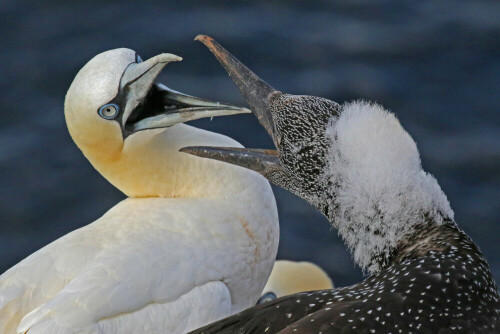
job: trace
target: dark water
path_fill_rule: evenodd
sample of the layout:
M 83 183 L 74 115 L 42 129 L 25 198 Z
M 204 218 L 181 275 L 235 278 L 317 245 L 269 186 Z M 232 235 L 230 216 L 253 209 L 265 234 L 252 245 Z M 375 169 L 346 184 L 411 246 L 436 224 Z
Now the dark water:
M 212 35 L 271 84 L 282 91 L 324 96 L 339 101 L 361 97 L 377 101 L 395 112 L 418 144 L 425 168 L 435 175 L 450 200 L 458 222 L 480 246 L 488 259 L 498 280 L 500 276 L 500 109 L 500 1 L 370 1 L 283 1 L 265 2 L 179 1 L 155 3 L 122 0 L 118 2 L 88 1 L 51 1 L 29 2 L 2 0 L 0 6 L 0 273 L 49 242 L 94 220 L 124 197 L 94 170 L 72 142 L 66 130 L 63 113 L 64 95 L 78 69 L 96 53 L 118 47 L 130 47 L 146 58 L 166 51 L 185 57 L 182 63 L 168 65 L 160 80 L 179 91 L 237 104 L 244 103 L 234 86 L 205 48 L 193 39 L 199 32 Z M 353 283 L 361 278 L 340 240 L 322 217 L 301 200 L 276 188 L 281 220 L 280 258 L 314 261 L 326 268 L 338 285 Z M 249 147 L 271 147 L 271 141 L 250 115 L 192 122 L 197 126 L 230 135 Z

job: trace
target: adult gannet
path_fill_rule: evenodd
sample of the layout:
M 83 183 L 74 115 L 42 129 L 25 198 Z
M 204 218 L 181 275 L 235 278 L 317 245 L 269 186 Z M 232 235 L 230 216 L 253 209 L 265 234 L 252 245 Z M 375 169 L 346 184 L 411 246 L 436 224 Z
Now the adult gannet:
M 261 296 L 257 302 L 257 304 L 265 303 L 280 297 L 299 292 L 329 289 L 333 288 L 333 283 L 327 273 L 317 265 L 311 262 L 303 261 L 298 262 L 286 260 L 277 260 L 274 264 L 273 269 L 271 273 Z
M 177 152 L 182 146 L 198 144 L 241 146 L 228 137 L 179 123 L 202 117 L 246 112 L 244 109 L 203 100 L 174 91 L 153 81 L 167 63 L 182 59 L 172 54 L 161 54 L 142 62 L 133 50 L 122 48 L 101 53 L 88 62 L 78 73 L 68 91 L 65 102 L 65 113 L 68 129 L 74 141 L 97 170 L 130 198 L 119 203 L 98 220 L 59 239 L 33 254 L 0 276 L 0 333 L 58 334 L 155 333 L 182 333 L 254 305 L 261 293 L 274 262 L 278 241 L 278 220 L 274 197 L 267 181 L 255 172 L 213 161 L 193 157 Z
M 340 105 L 324 98 L 284 94 L 269 86 L 209 37 L 201 35 L 200 39 L 219 60 L 239 88 L 261 123 L 273 139 L 278 151 L 251 150 L 226 148 L 186 148 L 187 152 L 236 164 L 257 170 L 275 183 L 297 194 L 318 208 L 338 230 L 350 250 L 356 263 L 371 275 L 363 282 L 347 287 L 288 296 L 257 306 L 199 330 L 194 333 L 453 333 L 498 333 L 500 329 L 500 307 L 498 291 L 487 262 L 476 245 L 456 224 L 448 200 L 433 176 L 423 171 L 416 144 L 393 114 L 376 104 L 360 101 Z

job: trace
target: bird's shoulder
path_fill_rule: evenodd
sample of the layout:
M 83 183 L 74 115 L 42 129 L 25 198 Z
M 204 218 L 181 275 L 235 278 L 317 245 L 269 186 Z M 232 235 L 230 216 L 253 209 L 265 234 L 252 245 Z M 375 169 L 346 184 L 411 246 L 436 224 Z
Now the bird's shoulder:
M 447 332 L 451 329 L 469 333 L 474 331 L 487 333 L 494 332 L 499 318 L 498 292 L 487 264 L 479 250 L 465 233 L 452 224 L 422 231 L 422 242 L 408 250 L 397 255 L 388 266 L 358 284 L 341 288 L 297 294 L 280 298 L 274 301 L 260 305 L 208 326 L 192 333 L 246 333 L 294 333 L 298 334 L 311 333 L 369 333 L 388 332 L 395 329 L 406 333 L 417 332 L 426 333 Z
M 74 304 L 89 305 L 96 308 L 104 302 L 126 305 L 128 303 L 118 301 L 121 296 L 142 306 L 154 301 L 170 301 L 180 297 L 195 287 L 208 281 L 217 281 L 228 272 L 213 270 L 207 275 L 204 265 L 216 260 L 214 256 L 222 256 L 224 246 L 223 242 L 211 247 L 214 252 L 209 252 L 208 241 L 218 235 L 210 226 L 210 217 L 197 223 L 205 222 L 207 226 L 191 231 L 189 221 L 203 217 L 186 209 L 183 213 L 173 209 L 177 205 L 189 207 L 189 201 L 156 201 L 151 205 L 147 201 L 125 200 L 93 223 L 71 232 L 54 241 L 26 258 L 0 276 L 0 324 L 8 317 L 20 320 L 27 313 L 40 306 L 47 304 L 47 309 L 51 309 L 50 302 L 69 307 Z M 131 295 L 135 291 L 149 291 L 136 297 Z M 147 301 L 143 299 L 142 295 L 149 296 Z M 172 289 L 163 289 L 166 285 Z M 144 290 L 137 290 L 141 285 Z M 134 208 L 141 209 L 134 212 Z

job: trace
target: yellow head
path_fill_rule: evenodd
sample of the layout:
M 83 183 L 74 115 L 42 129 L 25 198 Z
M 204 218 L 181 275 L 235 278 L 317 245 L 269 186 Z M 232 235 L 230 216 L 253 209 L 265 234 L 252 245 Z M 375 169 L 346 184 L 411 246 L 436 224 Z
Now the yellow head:
M 185 187 L 191 187 L 196 182 L 183 182 L 182 176 L 189 177 L 189 163 L 194 161 L 178 151 L 182 146 L 214 141 L 220 144 L 231 146 L 238 145 L 233 141 L 229 142 L 220 136 L 209 136 L 205 131 L 178 124 L 186 121 L 200 118 L 249 112 L 248 109 L 231 106 L 205 100 L 174 91 L 154 80 L 168 62 L 181 61 L 180 57 L 170 54 L 161 54 L 144 61 L 133 50 L 121 48 L 101 53 L 89 61 L 77 74 L 67 93 L 65 103 L 65 115 L 68 129 L 74 141 L 97 170 L 115 186 L 131 197 L 168 197 L 178 195 L 180 183 Z M 205 165 L 209 162 L 198 162 Z
M 318 266 L 309 262 L 297 262 L 284 260 L 280 260 L 275 262 L 272 272 L 264 289 L 262 295 L 257 304 L 260 304 L 283 296 L 306 291 L 329 289 L 333 288 L 333 283 L 327 274 Z

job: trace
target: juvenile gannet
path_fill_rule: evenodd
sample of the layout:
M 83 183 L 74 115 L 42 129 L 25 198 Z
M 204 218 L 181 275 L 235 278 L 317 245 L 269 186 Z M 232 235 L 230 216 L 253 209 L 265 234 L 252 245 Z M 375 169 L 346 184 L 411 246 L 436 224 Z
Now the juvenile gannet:
M 174 91 L 153 81 L 167 63 L 182 59 L 170 54 L 161 54 L 142 62 L 133 50 L 122 48 L 101 53 L 88 62 L 78 73 L 68 91 L 65 102 L 65 115 L 69 131 L 74 141 L 95 168 L 108 180 L 129 197 L 115 206 L 98 220 L 59 239 L 33 254 L 0 276 L 0 333 L 26 333 L 33 334 L 182 333 L 254 305 L 261 293 L 273 265 L 278 245 L 278 220 L 274 197 L 267 181 L 257 173 L 233 166 L 179 153 L 179 149 L 187 145 L 225 145 L 240 147 L 238 143 L 230 138 L 178 123 L 202 117 L 247 112 L 245 109 L 203 100 Z
M 371 275 L 363 282 L 347 287 L 288 296 L 255 307 L 201 329 L 195 333 L 297 333 L 499 333 L 500 306 L 498 290 L 486 260 L 472 240 L 455 224 L 453 212 L 446 197 L 433 176 L 423 171 L 416 144 L 394 115 L 377 104 L 360 101 L 340 105 L 324 98 L 286 94 L 275 90 L 255 75 L 213 40 L 207 36 L 199 38 L 219 60 L 239 88 L 261 123 L 273 139 L 278 151 L 205 148 L 192 148 L 185 151 L 255 169 L 277 184 L 297 194 L 319 209 L 339 231 L 358 265 Z
M 257 302 L 258 305 L 275 299 L 284 296 L 300 292 L 309 291 L 329 289 L 333 288 L 333 283 L 327 273 L 317 265 L 313 263 L 305 261 L 298 262 L 286 260 L 276 260 L 271 273 L 261 296 Z

